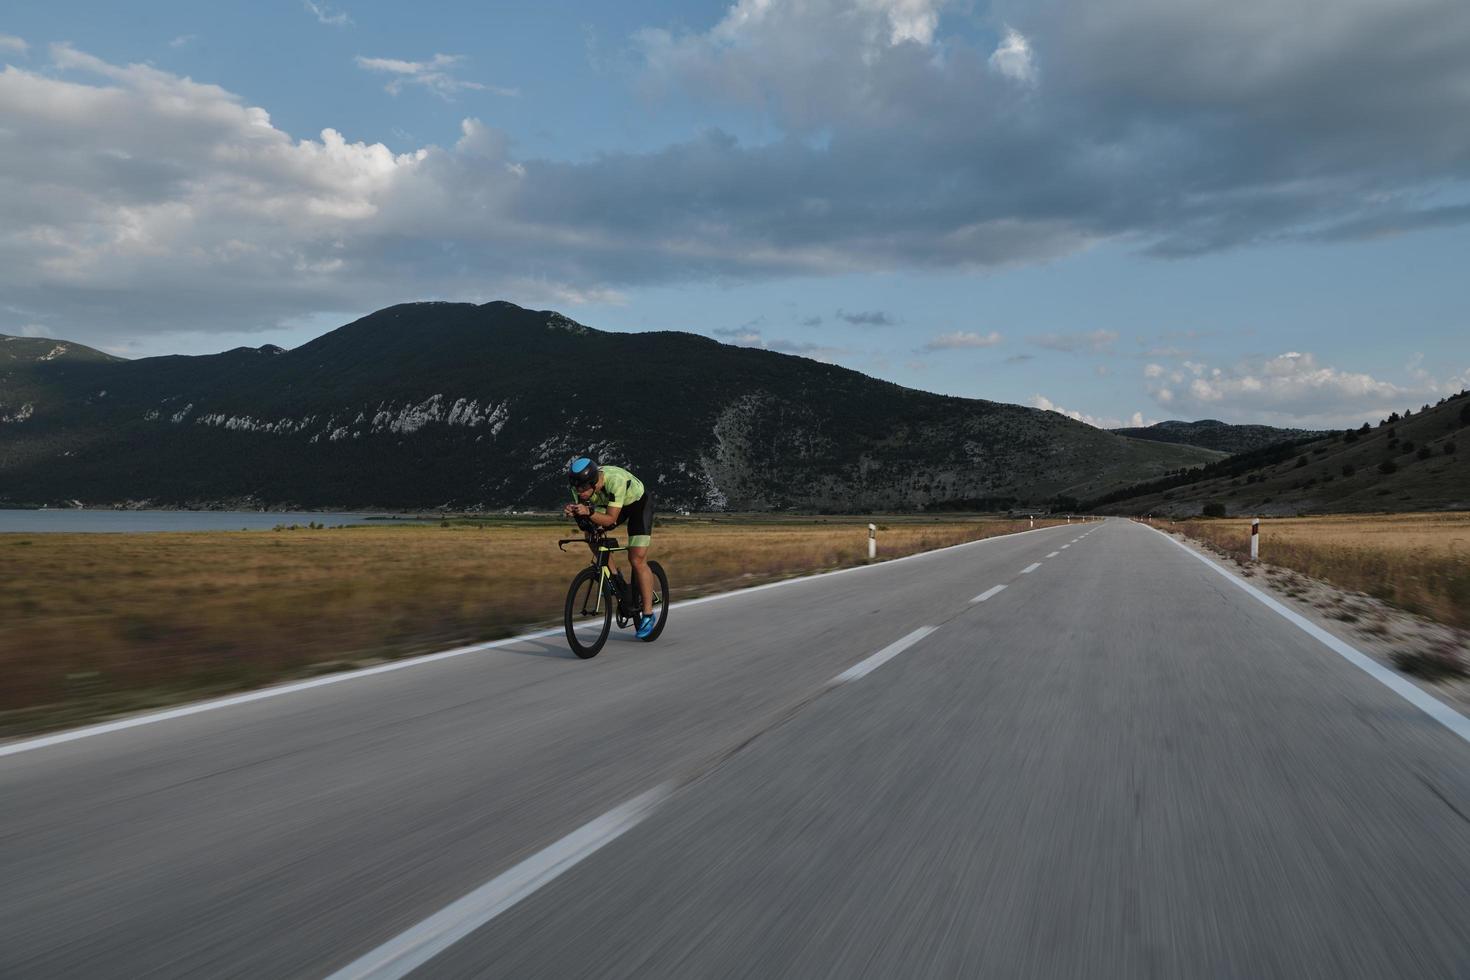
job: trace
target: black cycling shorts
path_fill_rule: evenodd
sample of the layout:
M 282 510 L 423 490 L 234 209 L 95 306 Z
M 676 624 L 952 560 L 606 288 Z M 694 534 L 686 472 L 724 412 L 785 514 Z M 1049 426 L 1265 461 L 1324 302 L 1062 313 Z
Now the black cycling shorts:
M 622 508 L 619 514 L 617 526 L 627 525 L 629 539 L 627 544 L 631 547 L 649 547 L 654 520 L 654 504 L 651 490 L 645 489 L 644 495 L 636 501 Z

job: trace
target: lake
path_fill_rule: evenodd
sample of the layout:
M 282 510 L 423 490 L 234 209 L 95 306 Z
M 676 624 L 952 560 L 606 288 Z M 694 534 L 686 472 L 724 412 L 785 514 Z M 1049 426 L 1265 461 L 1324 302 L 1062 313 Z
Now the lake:
M 0 509 L 0 533 L 91 532 L 131 532 L 257 530 L 268 530 L 279 524 L 307 524 L 313 522 L 333 526 L 366 522 L 369 518 L 384 516 L 358 513 L 249 512 L 211 511 L 119 511 L 99 509 L 62 509 L 28 510 Z M 391 517 L 385 520 L 371 520 L 372 525 L 390 525 L 400 523 L 420 523 L 411 517 Z

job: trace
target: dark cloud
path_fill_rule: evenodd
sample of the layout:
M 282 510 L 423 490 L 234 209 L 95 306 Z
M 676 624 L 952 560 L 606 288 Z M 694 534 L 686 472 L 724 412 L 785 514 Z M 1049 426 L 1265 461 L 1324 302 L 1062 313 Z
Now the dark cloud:
M 836 314 L 837 318 L 851 325 L 864 326 L 894 326 L 898 321 L 889 314 L 883 311 L 870 311 L 851 313 L 838 310 Z
M 140 65 L 116 66 L 66 47 L 53 48 L 50 71 L 0 70 L 0 291 L 26 318 L 85 340 L 101 331 L 242 330 L 325 310 L 360 310 L 405 298 L 511 299 L 544 306 L 615 300 L 620 289 L 647 284 L 914 270 L 977 270 L 1048 260 L 1112 238 L 1165 258 L 1273 241 L 1338 241 L 1469 223 L 1470 5 L 1460 0 L 1109 0 L 1003 1 L 974 11 L 982 30 L 949 34 L 939 1 L 741 0 L 722 23 L 705 33 L 642 32 L 636 42 L 646 86 L 760 115 L 773 141 L 748 144 L 716 129 L 652 150 L 559 161 L 518 158 L 509 135 L 469 119 L 457 144 L 395 155 L 381 145 L 347 142 L 330 129 L 318 140 L 292 138 L 231 92 Z M 846 323 L 873 327 L 896 321 L 883 312 L 838 315 Z M 1097 350 L 1056 334 L 1051 349 Z

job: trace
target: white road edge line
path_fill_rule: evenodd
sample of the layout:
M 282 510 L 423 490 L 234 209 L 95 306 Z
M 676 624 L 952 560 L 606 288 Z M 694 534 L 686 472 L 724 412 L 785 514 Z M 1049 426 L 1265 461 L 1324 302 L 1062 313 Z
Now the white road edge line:
M 396 980 L 418 968 L 643 821 L 673 793 L 674 783 L 664 783 L 618 806 L 529 857 L 453 903 L 329 976 L 328 980 Z
M 557 626 L 485 643 L 469 645 L 374 666 L 340 672 L 309 680 L 285 683 L 242 694 L 213 699 L 32 738 L 0 744 L 0 757 L 6 756 L 183 717 L 408 668 L 562 633 L 563 627 Z M 1053 526 L 999 535 L 875 563 L 797 577 L 670 604 L 669 610 L 679 609 L 813 580 L 881 567 L 994 541 L 1007 540 L 1017 536 L 1055 530 L 1066 525 Z
M 1028 574 L 1040 567 L 1041 562 L 1036 562 L 1023 569 L 1020 574 Z
M 972 603 L 984 602 L 1006 588 L 1005 584 L 995 586 L 976 596 L 969 601 Z
M 828 682 L 829 687 L 860 679 L 887 662 L 934 631 L 936 627 L 922 626 L 838 675 Z
M 1223 567 L 1157 528 L 1150 528 L 1221 575 L 1235 585 L 1326 646 L 1345 660 L 1400 696 L 1470 744 L 1470 719 L 1340 639 L 1234 575 Z

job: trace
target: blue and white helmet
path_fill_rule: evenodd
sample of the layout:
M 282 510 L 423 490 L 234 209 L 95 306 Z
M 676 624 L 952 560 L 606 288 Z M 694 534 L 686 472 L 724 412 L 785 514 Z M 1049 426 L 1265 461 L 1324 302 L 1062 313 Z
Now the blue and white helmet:
M 599 467 L 595 461 L 588 457 L 577 457 L 570 462 L 567 473 L 568 482 L 575 489 L 585 489 L 595 485 L 600 475 Z

